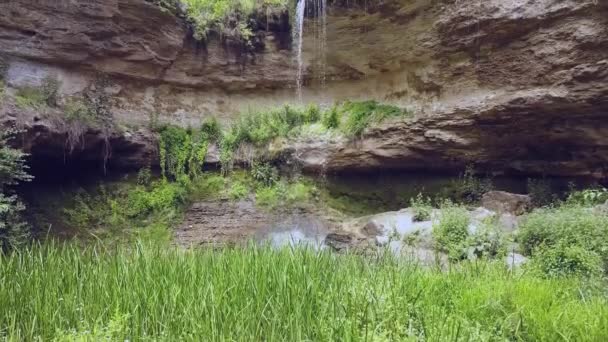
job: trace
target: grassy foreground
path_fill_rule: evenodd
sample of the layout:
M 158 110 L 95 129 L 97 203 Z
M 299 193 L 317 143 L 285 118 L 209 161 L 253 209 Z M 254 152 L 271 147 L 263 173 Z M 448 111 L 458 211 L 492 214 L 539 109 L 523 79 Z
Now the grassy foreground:
M 544 279 L 525 273 L 513 274 L 497 263 L 463 264 L 447 272 L 424 269 L 383 256 L 373 258 L 300 249 L 275 250 L 262 248 L 187 251 L 139 245 L 113 248 L 46 245 L 19 251 L 0 257 L 0 337 L 9 340 L 58 340 L 62 341 L 125 340 L 287 340 L 291 341 L 314 340 L 410 340 L 449 341 L 490 340 L 599 341 L 608 338 L 608 306 L 605 288 L 600 281 L 584 281 L 573 279 Z

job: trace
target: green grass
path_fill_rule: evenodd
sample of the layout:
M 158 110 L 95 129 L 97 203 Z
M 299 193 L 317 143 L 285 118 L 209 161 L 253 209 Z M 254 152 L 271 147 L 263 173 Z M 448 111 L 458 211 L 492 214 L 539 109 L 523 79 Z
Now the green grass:
M 375 101 L 368 101 L 354 102 L 346 101 L 340 108 L 345 119 L 343 123 L 343 131 L 350 136 L 360 136 L 366 128 L 374 124 L 379 123 L 387 119 L 394 118 L 404 118 L 413 116 L 410 112 L 391 105 L 381 104 Z
M 300 249 L 273 250 L 268 248 L 178 250 L 149 247 L 139 244 L 121 248 L 57 246 L 51 244 L 14 252 L 0 257 L 0 336 L 12 341 L 31 340 L 151 340 L 318 341 L 382 341 L 386 340 L 471 341 L 522 340 L 547 341 L 600 341 L 608 339 L 608 307 L 604 284 L 597 282 L 585 283 L 575 279 L 541 279 L 528 274 L 512 274 L 499 264 L 484 263 L 464 264 L 447 272 L 419 268 L 384 255 L 371 258 Z
M 286 10 L 290 0 L 148 0 L 173 13 L 178 11 L 180 1 L 186 10 L 186 15 L 189 22 L 193 28 L 195 38 L 202 41 L 206 40 L 211 31 L 215 31 L 223 33 L 229 32 L 230 35 L 247 43 L 253 38 L 255 29 L 248 20 L 254 13 L 267 8 L 277 10 Z M 230 18 L 237 21 L 230 22 Z M 228 31 L 227 28 L 234 29 Z

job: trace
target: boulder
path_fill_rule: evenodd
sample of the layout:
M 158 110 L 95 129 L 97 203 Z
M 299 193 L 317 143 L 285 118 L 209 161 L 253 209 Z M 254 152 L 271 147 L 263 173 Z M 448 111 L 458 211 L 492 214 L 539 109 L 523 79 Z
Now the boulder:
M 482 207 L 501 213 L 507 213 L 517 215 L 522 215 L 532 208 L 532 204 L 531 197 L 528 195 L 515 194 L 502 191 L 490 191 L 483 195 L 482 200 Z

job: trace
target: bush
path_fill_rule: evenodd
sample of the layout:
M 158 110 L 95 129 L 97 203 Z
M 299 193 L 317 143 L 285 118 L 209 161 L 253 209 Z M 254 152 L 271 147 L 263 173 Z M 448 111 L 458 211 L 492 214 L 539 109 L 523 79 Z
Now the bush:
M 213 118 L 205 120 L 201 126 L 201 136 L 202 140 L 209 142 L 217 142 L 221 140 L 222 134 L 221 126 L 215 117 L 211 117 Z
M 440 207 L 441 211 L 438 220 L 433 226 L 433 236 L 437 244 L 438 249 L 444 252 L 448 253 L 449 258 L 453 260 L 460 260 L 466 256 L 466 243 L 469 233 L 468 229 L 470 221 L 469 213 L 464 207 L 453 204 L 450 202 L 446 202 Z
M 243 183 L 239 181 L 236 181 L 231 183 L 228 193 L 229 197 L 234 200 L 238 200 L 246 197 L 249 193 L 249 188 Z
M 563 205 L 559 207 L 538 209 L 527 216 L 520 226 L 519 233 L 517 237 L 525 253 L 534 257 L 541 249 L 554 248 L 561 246 L 578 246 L 587 251 L 593 252 L 600 256 L 604 269 L 608 263 L 608 216 L 597 213 L 585 207 L 574 205 Z
M 433 209 L 430 198 L 426 197 L 426 198 L 420 193 L 415 197 L 410 200 L 410 205 L 414 212 L 413 218 L 414 222 L 420 222 L 427 221 L 431 220 L 431 214 Z
M 337 106 L 333 106 L 330 110 L 325 111 L 322 117 L 322 125 L 328 129 L 334 129 L 338 128 L 340 124 L 340 120 Z
M 372 124 L 381 122 L 386 119 L 390 118 L 405 117 L 410 116 L 410 113 L 395 106 L 380 104 L 375 101 L 364 101 L 360 102 L 347 102 L 342 105 L 342 111 L 346 118 L 343 129 L 347 135 L 354 136 L 360 136 L 364 130 Z
M 208 144 L 201 133 L 175 126 L 168 126 L 161 130 L 159 143 L 161 171 L 164 177 L 170 176 L 175 179 L 187 174 L 193 176 L 197 176 L 202 169 L 207 152 Z
M 443 189 L 440 197 L 447 198 L 455 202 L 469 204 L 474 204 L 480 202 L 484 194 L 493 189 L 493 184 L 491 178 L 481 178 L 476 176 L 474 168 L 471 166 L 467 166 L 463 174 L 459 178 L 458 180 L 453 181 Z
M 13 194 L 12 186 L 16 185 L 21 182 L 31 181 L 32 177 L 28 173 L 28 168 L 26 164 L 26 154 L 19 150 L 10 147 L 8 143 L 10 138 L 16 133 L 10 129 L 5 131 L 0 131 L 0 249 L 6 249 L 12 246 L 18 245 L 24 242 L 29 232 L 29 227 L 22 221 L 22 213 L 25 208 L 17 196 Z
M 563 241 L 551 247 L 544 247 L 539 249 L 532 260 L 531 267 L 535 270 L 548 277 L 566 277 L 575 276 L 592 277 L 602 275 L 602 263 L 601 258 L 596 252 L 589 250 L 577 245 L 566 245 Z
M 477 258 L 494 258 L 506 254 L 506 242 L 505 235 L 498 225 L 498 216 L 492 216 L 483 221 L 474 233 L 470 234 L 467 240 L 467 245 L 469 257 L 473 256 Z
M 250 172 L 253 179 L 258 182 L 266 186 L 271 186 L 278 181 L 279 177 L 277 169 L 268 163 L 254 162 L 251 168 Z
M 574 191 L 570 193 L 568 197 L 567 202 L 571 204 L 586 206 L 592 206 L 605 203 L 608 199 L 608 189 L 601 187 L 592 189 L 587 189 L 580 191 Z

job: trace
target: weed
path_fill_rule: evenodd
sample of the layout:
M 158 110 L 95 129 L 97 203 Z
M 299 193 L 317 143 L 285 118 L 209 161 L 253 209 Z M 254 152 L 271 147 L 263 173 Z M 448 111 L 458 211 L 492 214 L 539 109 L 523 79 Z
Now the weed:
M 602 260 L 598 253 L 578 245 L 567 245 L 563 240 L 557 243 L 559 244 L 549 247 L 542 247 L 538 249 L 532 261 L 531 266 L 532 269 L 538 271 L 543 275 L 549 277 L 570 277 L 575 276 L 592 277 L 596 277 L 601 275 L 603 271 L 602 266 Z
M 470 221 L 469 213 L 464 207 L 453 204 L 450 202 L 446 202 L 440 207 L 441 211 L 438 220 L 433 226 L 433 236 L 437 244 L 438 249 L 447 253 L 451 260 L 462 260 L 466 255 L 466 243 L 469 233 L 468 229 Z
M 322 125 L 328 129 L 335 129 L 339 127 L 340 123 L 340 119 L 337 106 L 333 105 L 332 108 L 323 113 L 322 120 Z
M 575 204 L 585 206 L 592 206 L 605 203 L 608 199 L 608 189 L 601 187 L 597 187 L 599 188 L 587 189 L 579 191 L 574 191 L 570 193 L 566 201 L 571 204 Z
M 414 222 L 420 222 L 427 221 L 431 220 L 431 214 L 433 209 L 430 198 L 425 197 L 420 193 L 415 197 L 410 200 L 410 205 L 414 212 L 414 216 L 413 218 Z
M 250 172 L 253 179 L 258 182 L 266 186 L 271 186 L 278 181 L 279 177 L 277 169 L 268 163 L 254 162 L 252 165 Z
M 529 214 L 521 224 L 517 238 L 525 253 L 534 257 L 542 248 L 554 248 L 566 246 L 579 246 L 588 251 L 596 253 L 601 257 L 604 269 L 608 266 L 608 216 L 600 214 L 581 206 L 567 204 L 557 207 L 538 209 Z
M 249 193 L 249 189 L 244 183 L 237 181 L 231 183 L 228 193 L 229 197 L 234 200 L 238 200 L 246 197 Z
M 350 136 L 360 136 L 367 127 L 374 123 L 378 123 L 390 118 L 400 118 L 412 116 L 408 111 L 406 111 L 394 106 L 381 104 L 375 101 L 364 101 L 360 102 L 347 102 L 342 105 L 341 109 L 346 118 L 343 128 L 344 132 Z

